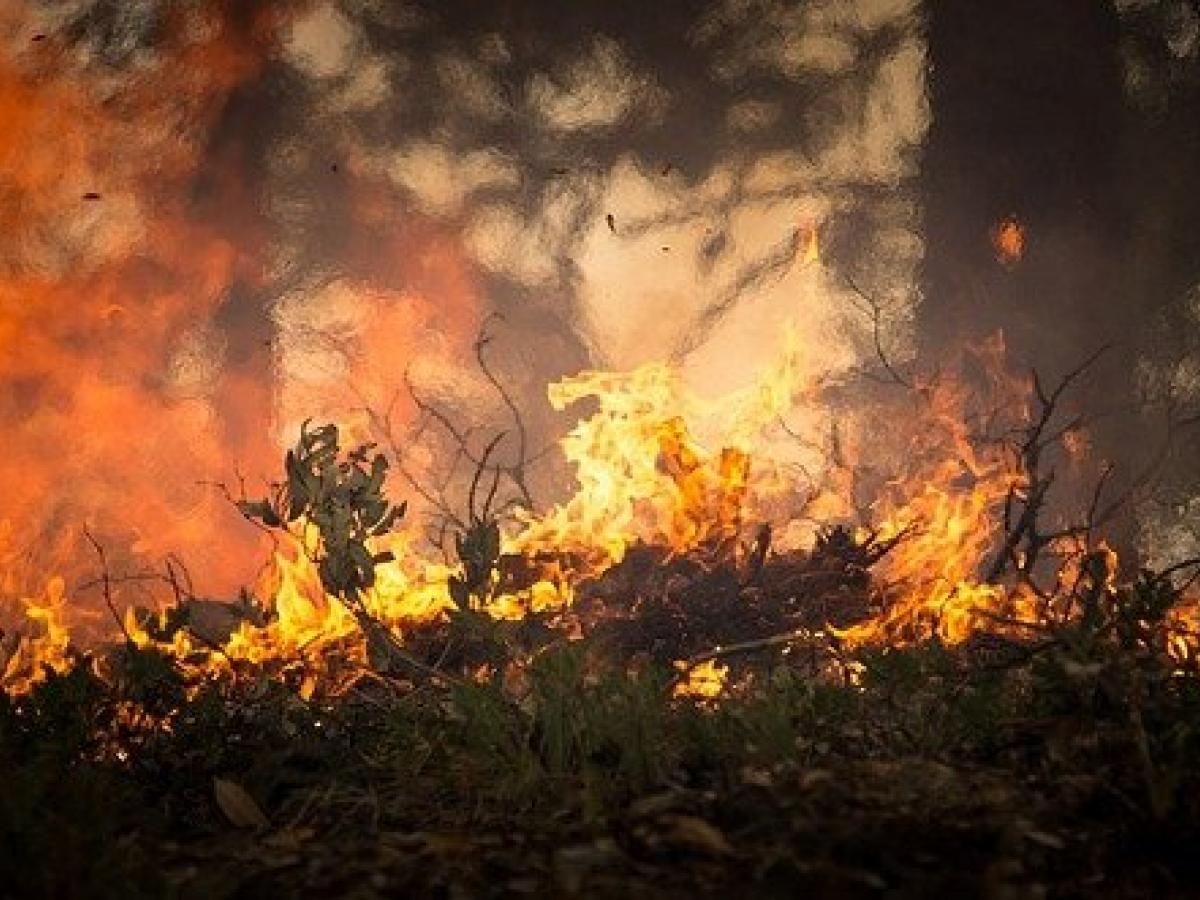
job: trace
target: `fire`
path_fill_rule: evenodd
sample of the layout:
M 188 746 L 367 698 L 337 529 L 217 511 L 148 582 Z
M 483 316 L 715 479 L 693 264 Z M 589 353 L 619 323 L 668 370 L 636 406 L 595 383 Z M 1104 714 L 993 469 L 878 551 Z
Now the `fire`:
M 209 4 L 164 15 L 155 49 L 137 69 L 96 71 L 88 53 L 54 37 L 0 59 L 0 167 L 5 203 L 0 226 L 23 239 L 0 275 L 0 421 L 9 436 L 0 469 L 5 505 L 0 522 L 0 600 L 21 624 L 5 643 L 3 685 L 26 690 L 44 666 L 66 667 L 69 641 L 113 632 L 106 613 L 79 613 L 77 583 L 91 570 L 79 526 L 91 522 L 120 567 L 204 547 L 202 562 L 190 559 L 207 593 L 229 595 L 248 579 L 266 544 L 251 548 L 220 494 L 197 485 L 237 466 L 262 473 L 273 456 L 267 422 L 274 400 L 254 372 L 220 364 L 220 336 L 205 331 L 235 290 L 262 284 L 266 259 L 265 230 L 236 166 L 206 143 L 233 92 L 259 74 L 285 12 L 245 14 L 232 4 Z M 576 580 L 617 562 L 637 543 L 662 545 L 681 555 L 709 545 L 730 553 L 743 527 L 793 487 L 791 474 L 775 460 L 767 433 L 800 397 L 811 396 L 799 339 L 793 334 L 779 363 L 753 388 L 716 401 L 691 396 L 673 367 L 655 363 L 629 373 L 586 372 L 550 387 L 550 403 L 559 410 L 590 400 L 599 410 L 573 428 L 561 447 L 579 483 L 573 496 L 540 515 L 529 515 L 503 535 L 506 553 L 578 555 L 585 563 L 551 568 L 529 587 L 489 598 L 487 611 L 508 618 L 571 604 Z M 350 230 L 372 236 L 353 245 L 345 290 L 369 307 L 372 325 L 356 333 L 361 359 L 412 360 L 421 336 L 396 344 L 416 318 L 428 332 L 448 335 L 446 356 L 459 353 L 481 306 L 469 268 L 452 235 L 415 216 L 383 237 L 397 249 L 381 253 L 376 237 L 397 211 L 351 159 L 343 175 L 351 195 Z M 178 659 L 210 669 L 293 658 L 320 669 L 322 653 L 335 646 L 362 661 L 361 637 L 354 616 L 320 586 L 309 535 L 302 529 L 276 547 L 254 593 L 266 612 L 265 621 L 239 620 L 216 651 L 184 628 L 166 639 Z M 451 565 L 421 557 L 414 532 L 379 539 L 396 560 L 382 565 L 364 602 L 369 612 L 398 632 L 448 614 Z M 112 586 L 130 640 L 148 645 L 157 631 L 132 604 L 143 599 L 120 582 Z M 34 31 L 32 4 L 8 3 L 0 17 L 8 35 Z M 796 232 L 796 259 L 806 265 L 820 262 L 817 227 L 801 221 Z M 314 396 L 292 382 L 281 403 L 285 420 L 310 413 Z M 374 399 L 388 390 L 379 373 L 352 366 L 356 383 Z M 288 349 L 281 342 L 258 350 L 266 368 Z M 203 209 L 189 198 L 216 194 Z
M 961 642 L 986 623 L 986 618 L 1024 601 L 996 585 L 979 582 L 979 570 L 998 545 L 1006 498 L 1029 487 L 1010 451 L 999 443 L 981 443 L 970 433 L 971 405 L 980 399 L 955 380 L 943 379 L 919 387 L 919 407 L 913 420 L 918 427 L 908 430 L 908 472 L 891 482 L 872 508 L 880 540 L 903 537 L 881 563 L 878 570 L 890 593 L 881 615 L 839 633 L 848 644 L 908 642 L 936 634 L 949 643 Z M 1003 376 L 1003 344 L 998 339 L 975 350 L 980 362 L 993 379 L 995 407 L 1020 411 L 1017 421 L 1023 420 L 1031 385 Z
M 12 693 L 23 693 L 44 679 L 48 670 L 60 673 L 66 672 L 74 662 L 70 652 L 70 631 L 66 622 L 66 595 L 65 584 L 61 576 L 50 579 L 41 595 L 23 601 L 26 631 L 10 638 L 0 635 L 0 686 Z
M 685 551 L 712 533 L 734 524 L 720 519 L 722 508 L 728 510 L 737 487 L 725 490 L 720 469 L 690 437 L 685 420 L 674 413 L 683 398 L 675 376 L 666 366 L 651 364 L 623 377 L 594 372 L 553 386 L 550 400 L 557 409 L 590 396 L 600 400 L 600 412 L 577 426 L 562 443 L 566 458 L 575 465 L 579 488 L 573 498 L 530 526 L 517 540 L 518 548 L 553 547 L 598 555 L 604 563 L 619 563 L 631 542 L 660 543 Z M 745 477 L 744 465 L 737 474 Z
M 226 659 L 257 664 L 288 658 L 303 660 L 308 671 L 328 677 L 325 655 L 330 646 L 338 646 L 345 662 L 359 667 L 368 663 L 360 629 L 352 612 L 343 604 L 325 593 L 314 561 L 316 536 L 311 526 L 303 526 L 298 538 L 277 550 L 259 586 L 258 595 L 268 597 L 272 615 L 264 626 L 243 620 L 222 649 Z M 418 623 L 442 617 L 452 605 L 445 587 L 451 570 L 442 565 L 419 562 L 407 549 L 405 535 L 396 535 L 394 540 L 379 543 L 396 554 L 396 560 L 379 566 L 376 582 L 363 599 L 365 606 L 374 617 L 400 633 Z
M 230 531 L 225 504 L 196 483 L 227 470 L 231 456 L 252 470 L 274 458 L 265 434 L 233 426 L 237 421 L 262 421 L 266 391 L 252 379 L 219 374 L 205 330 L 233 286 L 253 284 L 259 268 L 254 229 L 214 221 L 226 203 L 203 209 L 189 199 L 201 178 L 233 208 L 237 178 L 205 155 L 205 140 L 231 92 L 257 72 L 274 24 L 272 15 L 243 16 L 222 5 L 202 4 L 163 12 L 156 51 L 128 70 L 101 65 L 87 49 L 55 35 L 0 55 L 0 195 L 0 228 L 9 240 L 0 278 L 0 424 L 7 434 L 0 475 L 5 504 L 0 514 L 24 545 L 3 557 L 6 600 L 31 591 L 46 571 L 57 571 L 72 582 L 87 559 L 78 524 L 90 521 L 125 559 L 206 549 L 204 579 L 220 590 L 230 590 L 248 575 L 244 532 Z M 45 11 L 15 0 L 0 11 L 0 30 L 13 42 L 32 32 Z
M 714 659 L 709 659 L 685 669 L 685 677 L 675 685 L 672 692 L 674 697 L 685 697 L 702 700 L 712 700 L 721 696 L 725 689 L 729 671 L 728 666 Z M 679 668 L 684 668 L 681 664 Z
M 484 609 L 496 618 L 519 618 L 527 612 L 568 608 L 577 583 L 621 561 L 634 544 L 659 545 L 680 556 L 706 547 L 727 560 L 735 550 L 743 524 L 770 518 L 780 497 L 806 488 L 817 498 L 813 509 L 843 513 L 853 508 L 845 471 L 852 459 L 830 467 L 826 476 L 802 487 L 794 471 L 773 463 L 771 430 L 783 413 L 814 398 L 816 386 L 806 382 L 797 340 L 793 336 L 777 364 L 752 388 L 718 400 L 701 399 L 687 392 L 677 371 L 664 364 L 647 365 L 628 373 L 588 372 L 550 386 L 549 398 L 556 409 L 590 399 L 597 408 L 564 437 L 561 450 L 576 471 L 577 489 L 567 500 L 536 516 L 527 514 L 502 536 L 504 553 L 561 559 L 528 588 L 490 596 Z M 975 394 L 958 381 L 946 377 L 917 386 L 902 428 L 891 410 L 889 422 L 900 468 L 879 489 L 868 511 L 875 540 L 897 542 L 875 571 L 883 585 L 879 613 L 836 633 L 846 645 L 911 642 L 935 634 L 950 642 L 962 641 L 999 614 L 1019 618 L 1033 614 L 1021 593 L 979 581 L 981 567 L 998 545 L 1001 508 L 1009 494 L 1027 489 L 1010 453 L 1000 443 L 979 442 L 969 426 Z M 315 561 L 319 534 L 303 522 L 276 551 L 256 590 L 268 614 L 258 623 L 247 617 L 236 623 L 216 654 L 184 630 L 171 637 L 169 649 L 180 659 L 211 673 L 238 664 L 265 665 L 298 660 L 306 674 L 301 689 L 310 695 L 319 681 L 331 692 L 347 672 L 369 663 L 356 615 L 324 592 Z M 455 608 L 447 588 L 455 567 L 421 557 L 412 529 L 378 538 L 372 550 L 391 552 L 362 601 L 369 613 L 400 636 L 419 624 L 444 618 Z M 6 685 L 27 688 L 30 658 L 64 666 L 68 634 L 62 622 L 64 587 L 60 579 L 26 613 L 39 624 L 7 665 Z M 995 342 L 978 347 L 976 361 L 991 375 L 989 400 L 1022 416 L 1030 385 L 1002 375 L 1003 344 Z M 725 669 L 714 664 L 690 670 L 683 693 L 713 697 L 724 688 Z M 837 450 L 842 457 L 862 456 L 866 438 L 846 436 Z M 151 642 L 146 626 L 135 618 L 127 619 L 126 632 L 139 644 Z M 781 534 L 794 521 L 775 521 Z
M 114 637 L 163 650 L 198 679 L 252 669 L 295 676 L 302 697 L 338 693 L 372 662 L 360 617 L 322 585 L 316 527 L 302 520 L 270 547 L 238 523 L 223 495 L 197 484 L 237 468 L 261 475 L 274 459 L 272 412 L 288 426 L 308 415 L 337 416 L 356 435 L 370 431 L 363 408 L 385 407 L 402 424 L 417 415 L 418 399 L 395 394 L 395 372 L 424 361 L 454 382 L 485 304 L 457 225 L 403 209 L 378 168 L 351 152 L 343 162 L 345 253 L 337 280 L 281 298 L 274 327 L 250 363 L 231 364 L 211 326 L 233 296 L 267 285 L 273 255 L 255 197 L 234 163 L 242 148 L 214 150 L 212 139 L 236 92 L 261 73 L 287 11 L 249 12 L 230 0 L 164 11 L 155 48 L 136 66 L 98 68 L 88 50 L 56 37 L 0 56 L 0 232 L 17 236 L 0 267 L 0 425 L 7 441 L 0 457 L 0 612 L 16 626 L 0 633 L 0 689 L 18 694 L 80 662 L 74 647 Z M 987 630 L 1016 629 L 1045 617 L 1047 599 L 986 574 L 1005 538 L 1005 506 L 1034 490 L 1009 444 L 995 437 L 1028 425 L 1031 383 L 1005 374 L 1002 343 L 986 342 L 972 352 L 978 375 L 914 379 L 912 390 L 882 409 L 830 409 L 810 344 L 789 329 L 783 351 L 753 386 L 718 398 L 696 395 L 678 366 L 664 361 L 621 372 L 585 371 L 548 386 L 548 402 L 558 412 L 590 406 L 560 443 L 575 480 L 573 492 L 542 511 L 522 510 L 500 533 L 503 555 L 523 558 L 536 573 L 514 588 L 496 571 L 476 607 L 498 620 L 519 620 L 531 612 L 567 614 L 588 585 L 642 546 L 657 548 L 668 564 L 695 558 L 706 574 L 752 557 L 746 535 L 763 524 L 761 553 L 812 549 L 814 534 L 827 523 L 891 549 L 872 568 L 871 612 L 830 633 L 847 649 L 937 639 L 954 645 Z M 268 558 L 244 604 L 222 604 L 221 628 L 172 627 L 167 609 L 146 611 L 126 582 L 104 583 L 106 605 L 126 609 L 118 631 L 83 576 L 94 574 L 80 539 L 84 522 L 97 528 L 121 571 L 177 551 L 200 556 L 201 595 L 230 596 Z M 374 539 L 370 551 L 387 555 L 361 599 L 363 610 L 401 640 L 460 611 L 449 589 L 460 568 L 422 542 L 416 522 Z M 1117 558 L 1104 546 L 1045 547 L 1063 582 L 1087 581 L 1086 559 L 1104 564 L 1098 591 L 1115 598 Z M 710 659 L 682 670 L 674 696 L 713 699 L 728 691 L 729 667 Z M 989 235 L 998 262 L 1011 269 L 1023 261 L 1029 240 L 1025 223 L 1012 214 L 996 223 Z M 1172 651 L 1182 663 L 1197 659 L 1200 597 L 1171 611 Z M 324 379 L 305 371 L 323 323 L 332 315 L 341 345 Z M 802 217 L 788 250 L 799 267 L 821 264 L 819 226 Z M 36 20 L 35 4 L 10 0 L 0 13 L 3 34 L 27 34 Z M 1079 425 L 1060 433 L 1060 445 L 1074 465 L 1090 453 L 1089 434 Z M 279 398 L 261 377 L 278 363 L 285 375 Z M 985 409 L 1002 427 L 983 434 Z M 190 587 L 173 599 L 194 603 Z
M 483 609 L 498 619 L 570 607 L 577 582 L 616 564 L 635 543 L 653 544 L 683 555 L 707 546 L 728 555 L 744 521 L 754 521 L 779 493 L 797 488 L 769 466 L 758 465 L 770 419 L 811 390 L 799 382 L 797 361 L 789 356 L 751 391 L 713 404 L 687 395 L 674 371 L 661 364 L 628 373 L 588 373 L 552 386 L 551 401 L 563 405 L 590 397 L 599 408 L 567 434 L 562 448 L 577 470 L 577 492 L 539 517 L 528 516 L 503 538 L 505 552 L 583 560 L 544 567 L 543 577 L 525 589 L 492 595 Z M 904 465 L 881 486 L 869 510 L 871 540 L 897 543 L 874 570 L 881 587 L 877 613 L 834 634 L 847 649 L 867 644 L 903 644 L 936 636 L 949 644 L 979 633 L 1035 621 L 1045 611 L 1025 589 L 981 581 L 981 571 L 1000 543 L 1005 500 L 1030 489 L 1008 448 L 973 434 L 971 408 L 980 398 L 960 381 L 944 378 L 917 385 L 897 453 Z M 128 611 L 123 630 L 137 645 L 157 644 L 200 679 L 243 665 L 298 671 L 301 696 L 337 692 L 370 662 L 359 624 L 348 607 L 325 593 L 315 563 L 318 534 L 304 522 L 277 548 L 256 589 L 267 615 L 238 621 L 217 648 L 185 629 L 156 641 L 146 620 Z M 362 601 L 368 612 L 400 637 L 419 624 L 443 619 L 455 609 L 447 588 L 455 567 L 421 557 L 411 530 L 380 537 L 373 550 L 391 552 Z M 54 577 L 40 595 L 23 603 L 25 625 L 1 644 L 2 685 L 9 692 L 27 691 L 50 671 L 66 671 L 73 663 L 65 581 Z M 977 347 L 977 360 L 990 375 L 990 399 L 1023 421 L 1030 384 L 1002 375 L 1002 343 Z M 727 690 L 728 668 L 712 659 L 686 669 L 673 695 L 711 701 Z M 1076 547 L 1065 559 L 1063 579 L 1088 579 L 1087 559 L 1103 558 L 1104 591 L 1115 596 L 1117 561 L 1104 547 L 1089 556 Z M 1196 602 L 1173 611 L 1171 650 L 1182 663 L 1195 658 Z M 851 488 L 835 466 L 823 488 L 820 509 L 850 509 L 828 501 L 829 492 Z M 851 457 L 863 454 L 863 436 L 838 451 Z M 717 434 L 719 449 L 709 449 L 696 434 Z
M 650 365 L 627 374 L 589 373 L 550 386 L 550 401 L 560 407 L 589 397 L 599 401 L 598 412 L 578 424 L 562 442 L 566 458 L 576 465 L 578 485 L 573 497 L 539 517 L 527 517 L 502 540 L 507 553 L 577 555 L 583 562 L 569 569 L 547 565 L 541 578 L 523 590 L 492 595 L 483 609 L 496 618 L 520 618 L 527 613 L 566 608 L 572 601 L 574 580 L 618 563 L 633 543 L 660 544 L 682 554 L 704 543 L 727 545 L 735 538 L 756 492 L 769 494 L 783 489 L 783 480 L 766 465 L 758 473 L 752 468 L 750 447 L 753 435 L 767 426 L 796 395 L 799 373 L 794 340 L 783 360 L 752 389 L 715 404 L 703 403 L 683 390 L 678 374 L 665 365 Z M 242 621 L 221 649 L 224 660 L 262 664 L 272 660 L 304 658 L 306 666 L 328 678 L 322 655 L 330 646 L 342 647 L 343 661 L 365 665 L 365 652 L 356 618 L 342 603 L 324 593 L 314 560 L 318 537 L 311 527 L 302 527 L 275 554 L 257 589 L 273 613 L 265 626 Z M 364 594 L 364 607 L 399 635 L 421 623 L 441 619 L 454 609 L 447 586 L 455 568 L 423 559 L 413 550 L 414 533 L 405 530 L 376 540 L 373 551 L 389 551 L 395 559 L 377 566 L 375 584 Z M 690 423 L 717 429 L 731 445 L 712 453 L 693 436 Z M 180 658 L 197 649 L 186 639 L 174 648 Z M 679 409 L 691 410 L 690 420 Z
M 510 545 L 516 553 L 548 548 L 581 554 L 602 566 L 619 562 L 633 543 L 664 545 L 681 554 L 705 542 L 728 540 L 736 534 L 747 510 L 786 489 L 786 481 L 768 459 L 754 459 L 753 450 L 765 433 L 805 390 L 798 344 L 793 334 L 780 361 L 751 388 L 713 402 L 702 401 L 685 390 L 678 372 L 662 363 L 648 364 L 630 373 L 591 372 L 551 385 L 550 402 L 558 410 L 592 397 L 600 406 L 594 416 L 580 422 L 562 441 L 563 454 L 576 470 L 577 490 L 569 500 L 530 522 Z M 697 440 L 693 431 L 714 432 L 722 449 L 711 451 Z
M 991 233 L 992 244 L 998 261 L 1004 266 L 1012 267 L 1019 263 L 1024 256 L 1026 241 L 1025 231 L 1021 222 L 1014 216 L 1008 216 L 996 224 Z

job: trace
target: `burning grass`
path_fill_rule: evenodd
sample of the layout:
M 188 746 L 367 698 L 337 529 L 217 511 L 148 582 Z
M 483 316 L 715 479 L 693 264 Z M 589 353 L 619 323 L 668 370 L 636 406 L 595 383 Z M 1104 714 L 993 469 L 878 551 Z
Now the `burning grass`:
M 563 442 L 579 482 L 573 497 L 538 514 L 528 506 L 521 464 L 495 462 L 502 436 L 470 455 L 475 469 L 445 559 L 423 555 L 409 514 L 386 493 L 391 459 L 371 445 L 344 448 L 338 427 L 305 428 L 268 496 L 231 498 L 278 546 L 258 591 L 229 604 L 196 598 L 178 568 L 138 579 L 171 595 L 160 610 L 119 610 L 116 596 L 133 578 L 110 572 L 100 543 L 97 590 L 121 625 L 117 640 L 84 650 L 72 642 L 64 582 L 53 579 L 4 642 L 0 756 L 12 784 L 0 804 L 0 866 L 14 895 L 224 896 L 307 892 L 638 895 L 740 890 L 790 895 L 800 883 L 819 893 L 1185 892 L 1193 876 L 1184 847 L 1195 838 L 1200 682 L 1196 668 L 1194 560 L 1160 572 L 1126 573 L 1105 543 L 1100 489 L 1076 524 L 1051 507 L 1052 459 L 1064 452 L 1059 404 L 1077 371 L 1054 390 L 1003 375 L 998 344 L 976 350 L 972 378 L 913 380 L 871 415 L 831 414 L 809 432 L 830 435 L 822 445 L 800 444 L 782 418 L 821 389 L 800 384 L 794 350 L 758 387 L 717 405 L 685 396 L 666 367 L 576 377 L 553 389 L 551 402 L 596 404 Z

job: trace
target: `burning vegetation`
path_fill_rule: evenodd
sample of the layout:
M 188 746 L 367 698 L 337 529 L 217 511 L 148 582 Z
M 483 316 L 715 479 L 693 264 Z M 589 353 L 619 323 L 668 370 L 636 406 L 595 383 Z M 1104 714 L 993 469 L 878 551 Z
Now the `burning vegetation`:
M 879 285 L 912 278 L 924 245 L 912 233 L 915 204 L 893 196 L 927 127 L 916 3 L 716 5 L 687 28 L 668 27 L 637 51 L 685 37 L 723 101 L 683 104 L 700 123 L 646 152 L 574 166 L 557 154 L 618 144 L 616 127 L 638 117 L 657 123 L 693 83 L 643 71 L 621 41 L 592 35 L 560 78 L 546 42 L 475 8 L 480 32 L 435 59 L 413 35 L 440 22 L 430 4 L 221 2 L 122 6 L 10 2 L 0 14 L 0 234 L 11 235 L 0 268 L 0 897 L 476 896 L 913 895 L 1187 895 L 1196 889 L 1200 810 L 1200 558 L 1159 548 L 1144 511 L 1200 424 L 1193 332 L 1175 327 L 1178 356 L 1120 356 L 1107 344 L 1051 377 L 1012 361 L 1003 336 L 947 341 L 924 353 L 911 299 Z M 1004 290 L 1024 289 L 1066 240 L 1034 204 L 991 196 L 964 239 Z M 799 163 L 766 136 L 804 118 L 779 98 L 751 99 L 736 79 L 772 65 L 850 97 L 849 70 L 877 68 L 878 82 L 831 122 Z M 457 103 L 404 98 L 430 133 L 393 147 L 377 119 L 420 63 Z M 1166 409 L 1165 437 L 1149 439 L 1144 409 L 1119 421 L 1090 407 L 1105 363 Z M 663 148 L 708 143 L 710 130 L 734 142 L 729 159 L 656 160 Z M 278 102 L 305 123 L 294 136 L 262 108 Z M 528 298 L 557 291 L 580 302 L 564 315 Z M 1182 519 L 1196 510 L 1187 485 L 1164 493 Z M 337 188 L 278 189 L 299 170 Z M 541 340 L 552 317 L 589 318 Z M 1122 442 L 1149 450 L 1109 460 Z
M 1147 830 L 1191 820 L 1189 771 L 1197 746 L 1185 724 L 1198 702 L 1196 559 L 1156 572 L 1129 572 L 1104 541 L 1104 524 L 1128 498 L 1106 497 L 1102 478 L 1074 520 L 1056 494 L 1056 472 L 1071 465 L 1082 421 L 1063 412 L 1085 363 L 1052 388 L 1006 373 L 1001 342 L 986 342 L 931 378 L 898 370 L 870 404 L 847 405 L 844 384 L 801 384 L 796 341 L 759 384 L 715 404 L 687 394 L 670 366 L 653 364 L 629 373 L 585 373 L 550 387 L 552 405 L 594 404 L 560 442 L 577 484 L 568 499 L 539 509 L 528 500 L 525 466 L 517 411 L 510 431 L 463 441 L 458 451 L 471 469 L 461 511 L 428 493 L 421 514 L 392 498 L 388 476 L 405 462 L 372 444 L 349 444 L 343 427 L 305 424 L 265 497 L 226 490 L 230 506 L 267 533 L 275 547 L 256 587 L 232 603 L 197 598 L 177 562 L 158 572 L 115 572 L 93 537 L 100 572 L 82 588 L 100 595 L 115 620 L 110 639 L 83 646 L 72 639 L 64 579 L 53 576 L 3 640 L 3 748 L 11 760 L 35 751 L 89 785 L 98 773 L 172 802 L 198 803 L 210 832 L 253 831 L 253 875 L 221 874 L 233 883 L 283 886 L 300 866 L 314 885 L 339 883 L 322 854 L 334 823 L 373 817 L 370 869 L 381 882 L 434 891 L 442 878 L 482 892 L 482 872 L 461 855 L 484 847 L 512 884 L 581 891 L 631 883 L 668 892 L 698 879 L 716 890 L 746 860 L 772 879 L 809 878 L 837 893 L 853 884 L 1020 885 L 1031 879 L 1111 877 L 1093 841 L 1113 852 L 1131 838 L 1124 817 L 1092 819 L 1085 804 L 1124 802 Z M 936 814 L 974 834 L 982 881 L 928 869 L 929 848 L 833 831 L 819 840 L 816 857 L 777 856 L 832 814 L 849 829 L 879 824 L 845 806 L 852 795 L 900 804 L 887 821 Z M 194 870 L 196 851 L 172 842 L 169 821 L 137 826 L 139 852 L 164 854 L 180 866 L 150 883 L 213 890 Z M 491 826 L 556 809 L 565 818 L 557 836 L 528 824 L 533 871 Z M 823 442 L 804 442 L 787 420 L 824 402 Z M 1115 884 L 1139 889 L 1163 878 L 1136 852 Z M 136 858 L 102 858 L 118 879 L 147 877 Z M 163 602 L 119 608 L 114 597 L 132 584 Z M 1031 790 L 1009 783 L 1032 759 L 1045 769 Z M 59 786 L 34 783 L 27 803 L 57 799 Z M 790 816 L 787 832 L 763 831 L 776 815 Z M 455 791 L 449 810 L 430 806 L 442 790 Z M 430 883 L 411 863 L 438 860 Z M 57 813 L 28 809 L 32 822 L 58 822 Z M 845 845 L 867 856 L 840 860 Z

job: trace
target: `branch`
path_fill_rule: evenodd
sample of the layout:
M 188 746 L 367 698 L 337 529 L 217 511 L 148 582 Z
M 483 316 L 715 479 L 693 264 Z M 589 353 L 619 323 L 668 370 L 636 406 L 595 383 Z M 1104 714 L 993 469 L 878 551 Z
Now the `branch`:
M 104 549 L 85 524 L 83 528 L 83 534 L 94 549 L 99 558 L 102 572 L 101 578 L 103 598 L 111 614 L 116 622 L 128 645 L 132 646 L 134 643 L 117 609 L 111 593 L 111 578 Z
M 1012 518 L 1014 500 L 1019 499 L 1013 489 L 1009 492 L 1004 509 L 1005 541 L 985 575 L 986 583 L 997 583 L 1011 562 L 1025 583 L 1041 597 L 1044 592 L 1033 582 L 1033 574 L 1041 551 L 1062 537 L 1079 534 L 1086 537 L 1089 544 L 1096 525 L 1096 508 L 1109 474 L 1103 474 L 1093 494 L 1093 501 L 1084 525 L 1045 533 L 1040 528 L 1040 516 L 1055 478 L 1054 469 L 1042 474 L 1042 454 L 1068 430 L 1083 420 L 1076 416 L 1068 425 L 1054 431 L 1047 437 L 1047 431 L 1058 411 L 1060 402 L 1066 391 L 1111 348 L 1107 344 L 1100 347 L 1062 377 L 1052 391 L 1047 392 L 1038 371 L 1034 368 L 1030 373 L 1032 388 L 1040 408 L 1036 420 L 1023 430 L 1023 439 L 1016 451 L 1026 490 L 1021 513 L 1014 524 Z M 1024 548 L 1024 559 L 1018 560 L 1018 549 Z
M 518 438 L 518 447 L 516 461 L 505 470 L 520 493 L 527 509 L 532 510 L 534 506 L 533 499 L 526 480 L 525 467 L 528 461 L 528 433 L 522 416 L 519 409 L 508 391 L 488 366 L 483 352 L 492 339 L 485 331 L 489 322 L 493 320 L 504 321 L 499 314 L 493 314 L 482 324 L 474 346 L 477 363 L 485 377 L 498 393 L 511 415 L 515 425 Z
M 866 303 L 872 327 L 872 337 L 876 356 L 886 372 L 894 383 L 909 389 L 914 387 L 913 381 L 901 375 L 889 359 L 883 347 L 882 340 L 882 323 L 883 311 L 882 304 L 859 286 L 849 274 L 842 274 L 846 283 L 856 295 Z
M 667 694 L 672 693 L 676 687 L 684 681 L 694 668 L 705 662 L 776 647 L 785 646 L 807 641 L 814 641 L 828 636 L 823 632 L 816 632 L 806 629 L 796 629 L 792 631 L 772 635 L 764 638 L 746 641 L 714 648 L 692 656 L 678 664 L 677 673 L 667 685 Z

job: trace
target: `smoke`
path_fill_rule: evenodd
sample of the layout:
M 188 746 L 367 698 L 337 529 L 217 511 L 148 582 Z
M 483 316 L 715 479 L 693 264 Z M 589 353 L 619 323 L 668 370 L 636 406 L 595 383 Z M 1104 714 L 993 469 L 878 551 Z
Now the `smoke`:
M 643 3 L 536 4 L 414 3 L 321 0 L 297 5 L 97 3 L 7 6 L 0 104 L 10 125 L 0 139 L 3 244 L 0 262 L 0 424 L 10 438 L 0 467 L 13 573 L 18 555 L 88 523 L 145 560 L 182 553 L 207 591 L 225 593 L 248 578 L 247 532 L 217 493 L 196 483 L 269 473 L 273 451 L 308 417 L 333 418 L 378 438 L 378 412 L 389 411 L 403 447 L 418 395 L 431 398 L 465 423 L 504 423 L 504 411 L 471 351 L 480 324 L 500 313 L 491 358 L 540 444 L 563 427 L 545 401 L 546 383 L 586 367 L 628 368 L 652 359 L 674 358 L 692 388 L 712 396 L 747 385 L 782 350 L 783 322 L 794 322 L 814 375 L 848 368 L 868 351 L 871 330 L 854 310 L 847 275 L 886 304 L 897 353 L 907 352 L 921 247 L 913 181 L 928 120 L 923 43 L 915 0 L 685 3 L 649 13 Z M 69 539 L 54 559 L 22 564 L 33 573 L 65 568 L 81 547 Z M 437 455 L 413 446 L 414 467 L 436 466 Z M 814 234 L 822 251 L 820 266 L 801 252 Z
M 0 266 L 0 421 L 6 436 L 1 464 L 4 589 L 9 593 L 31 590 L 30 581 L 57 571 L 76 571 L 84 524 L 125 551 L 154 558 L 177 550 L 221 579 L 245 577 L 246 564 L 222 553 L 224 532 L 236 529 L 198 482 L 254 455 L 255 437 L 225 427 L 233 404 L 253 404 L 261 394 L 249 389 L 226 390 L 221 337 L 210 328 L 234 284 L 254 277 L 256 262 L 243 251 L 244 235 L 198 212 L 189 195 L 203 169 L 204 147 L 223 100 L 258 69 L 265 18 L 235 23 L 222 9 L 83 6 L 49 8 L 8 4 L 0 17 L 7 42 L 0 60 L 0 105 L 6 125 L 0 140 L 0 227 L 5 235 Z

